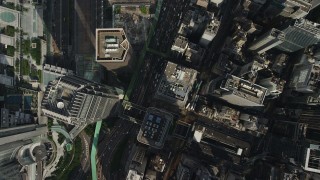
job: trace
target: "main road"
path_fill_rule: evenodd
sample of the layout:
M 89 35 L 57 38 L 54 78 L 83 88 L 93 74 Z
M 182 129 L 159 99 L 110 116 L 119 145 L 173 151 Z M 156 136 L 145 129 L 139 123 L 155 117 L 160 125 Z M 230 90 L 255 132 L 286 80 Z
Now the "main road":
M 124 120 L 120 119 L 108 137 L 105 137 L 101 143 L 99 143 L 98 154 L 98 164 L 103 167 L 101 167 L 97 168 L 100 169 L 98 175 L 99 179 L 111 179 L 110 172 L 110 166 L 114 152 L 116 151 L 119 144 L 130 131 L 133 126 L 132 122 L 127 121 L 123 123 Z

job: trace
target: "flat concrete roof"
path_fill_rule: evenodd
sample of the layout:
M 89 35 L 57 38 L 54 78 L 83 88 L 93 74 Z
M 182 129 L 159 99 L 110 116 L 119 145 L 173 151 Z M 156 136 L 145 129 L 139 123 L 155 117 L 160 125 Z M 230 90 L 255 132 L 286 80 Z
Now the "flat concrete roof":
M 123 28 L 107 28 L 103 29 L 96 29 L 96 61 L 99 62 L 124 62 L 126 58 L 130 45 Z

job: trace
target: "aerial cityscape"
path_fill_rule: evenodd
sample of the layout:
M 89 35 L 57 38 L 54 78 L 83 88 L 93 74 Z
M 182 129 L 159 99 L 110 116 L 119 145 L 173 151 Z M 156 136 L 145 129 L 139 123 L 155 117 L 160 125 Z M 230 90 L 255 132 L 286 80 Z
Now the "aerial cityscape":
M 320 0 L 1 0 L 0 6 L 0 180 L 298 180 L 320 180 Z

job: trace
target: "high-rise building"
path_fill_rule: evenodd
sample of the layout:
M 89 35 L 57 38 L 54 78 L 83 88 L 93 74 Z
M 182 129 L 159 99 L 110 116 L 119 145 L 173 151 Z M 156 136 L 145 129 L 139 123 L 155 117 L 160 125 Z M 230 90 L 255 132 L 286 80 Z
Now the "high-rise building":
M 319 42 L 320 40 L 320 28 L 312 22 L 305 19 L 298 19 L 294 21 L 294 23 L 289 24 L 286 28 L 282 30 L 285 34 L 285 37 L 284 42 L 278 45 L 277 48 L 283 51 L 290 52 L 294 52 L 298 50 L 302 49 Z
M 104 66 L 109 70 L 113 70 L 121 68 L 129 65 L 130 58 L 132 49 L 125 32 L 124 32 L 123 28 L 106 28 L 104 29 L 96 29 L 96 62 Z
M 306 16 L 308 14 L 312 7 L 311 0 L 270 0 L 267 5 L 264 11 L 265 15 L 272 18 L 278 16 L 278 15 L 289 18 L 296 19 L 302 18 Z
M 263 106 L 263 103 L 268 90 L 266 90 L 268 89 L 243 79 L 237 77 L 232 75 L 227 75 L 226 77 L 222 78 L 218 78 L 212 81 L 205 87 L 204 94 L 211 95 L 212 95 L 226 101 L 231 104 L 248 107 Z
M 306 148 L 304 163 L 303 165 L 303 169 L 310 172 L 320 173 L 320 146 L 318 145 L 312 144 L 311 143 L 309 148 Z
M 169 129 L 172 123 L 173 117 L 173 115 L 165 111 L 159 109 L 153 108 L 148 108 L 142 124 L 140 130 L 138 134 L 137 139 L 139 142 L 150 146 L 159 149 L 163 148 Z
M 218 19 L 214 18 L 207 26 L 205 30 L 200 39 L 199 44 L 205 47 L 207 47 L 212 40 L 213 40 L 217 33 L 220 25 L 220 21 L 219 23 Z
M 293 73 L 290 82 L 289 87 L 296 91 L 303 93 L 314 93 L 317 88 L 319 88 L 320 84 L 320 64 L 314 63 L 316 64 L 312 64 L 309 63 L 305 64 L 296 64 L 293 69 Z
M 285 38 L 285 34 L 281 31 L 278 30 L 274 28 L 271 29 L 271 30 L 261 36 L 253 42 L 249 48 L 249 50 L 257 52 L 259 54 L 263 53 L 280 44 L 283 43 L 283 42 Z
M 260 79 L 258 84 L 266 88 L 268 88 L 267 94 L 265 95 L 270 96 L 276 96 L 280 95 L 283 91 L 285 83 L 285 81 L 281 79 L 274 76 L 266 78 L 263 79 Z
M 117 115 L 117 111 L 120 101 L 123 97 L 122 90 L 115 88 L 98 84 L 76 76 L 63 76 L 49 83 L 44 94 L 42 105 L 42 110 L 44 115 L 58 120 L 68 124 L 75 125 L 79 132 L 88 124 L 107 118 L 108 116 Z M 76 132 L 73 137 L 74 137 L 78 134 Z

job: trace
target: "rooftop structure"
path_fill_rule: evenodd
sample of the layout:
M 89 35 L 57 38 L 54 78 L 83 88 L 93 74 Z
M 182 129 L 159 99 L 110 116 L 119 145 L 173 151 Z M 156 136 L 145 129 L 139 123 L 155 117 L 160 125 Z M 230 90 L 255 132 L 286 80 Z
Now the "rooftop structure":
M 197 5 L 206 9 L 207 9 L 207 8 L 209 4 L 209 0 L 197 0 L 196 5 Z
M 263 87 L 232 75 L 228 75 L 224 78 L 215 80 L 210 82 L 206 90 L 207 90 L 206 94 L 211 94 L 220 98 L 232 104 L 240 106 L 263 106 L 263 104 L 265 97 L 267 93 L 267 89 Z
M 271 29 L 271 30 L 261 36 L 253 42 L 249 49 L 250 50 L 257 52 L 259 54 L 263 53 L 276 46 L 282 43 L 284 43 L 283 42 L 285 38 L 285 34 L 281 31 L 278 30 L 274 28 Z
M 301 49 L 305 48 L 316 43 L 320 41 L 320 28 L 318 27 L 312 22 L 305 19 L 296 19 L 293 24 L 290 24 L 281 31 L 285 33 L 285 39 L 283 43 L 277 46 L 278 49 L 288 52 L 294 52 Z
M 139 146 L 134 146 L 133 149 L 134 149 L 132 153 L 133 155 L 132 160 L 129 166 L 129 169 L 128 174 L 126 179 L 129 180 L 142 180 L 144 176 L 146 168 L 147 162 L 147 157 L 145 156 L 146 152 L 146 149 Z
M 265 66 L 264 62 L 257 60 L 253 60 L 252 62 L 248 63 L 245 65 L 240 67 L 240 71 L 238 75 L 238 76 L 242 78 L 247 77 L 250 79 L 256 78 L 257 74 L 258 76 L 258 71 L 259 71 L 266 68 L 266 64 Z
M 130 47 L 130 45 L 125 33 L 123 29 L 121 28 L 107 28 L 105 29 L 96 29 L 96 61 L 104 66 L 108 68 L 108 64 L 111 63 L 111 64 L 118 63 L 123 63 L 128 60 L 127 58 Z
M 113 5 L 113 28 L 123 28 L 129 41 L 133 48 L 137 45 L 142 45 L 148 40 L 146 39 L 148 36 L 148 32 L 150 25 L 152 15 L 150 13 L 150 5 L 153 3 L 150 1 L 147 3 L 140 4 L 140 3 L 135 4 L 134 1 L 130 1 L 130 3 L 122 4 L 123 3 Z
M 303 169 L 310 172 L 320 173 L 320 159 L 319 161 L 320 153 L 320 146 L 318 145 L 310 144 L 310 147 L 306 149 L 305 159 L 304 162 Z
M 208 126 L 201 124 L 195 124 L 194 127 L 194 133 L 193 140 L 203 145 L 204 147 L 203 146 L 204 153 L 211 153 L 205 151 L 205 149 L 210 147 L 216 149 L 220 149 L 236 156 L 248 156 L 250 152 L 250 144 L 235 137 L 228 136 L 227 134 L 224 134 L 213 129 Z
M 214 4 L 214 5 L 218 7 L 219 5 L 220 7 L 220 4 L 225 0 L 210 0 L 210 2 Z
M 281 79 L 274 76 L 268 78 L 260 79 L 258 84 L 268 89 L 266 96 L 272 95 L 270 96 L 276 96 L 280 95 L 283 91 L 286 81 Z
M 278 0 L 271 0 L 265 8 L 264 11 L 265 16 L 272 18 L 273 18 L 280 15 L 284 17 L 295 19 L 297 19 L 305 17 L 311 9 L 312 5 L 311 4 L 311 0 L 288 0 L 284 1 Z
M 210 23 L 209 22 L 204 32 L 201 37 L 200 42 L 199 40 L 199 44 L 205 47 L 207 47 L 209 44 L 213 39 L 216 35 L 218 31 L 220 24 L 220 23 L 217 18 L 213 18 L 215 19 L 212 19 Z
M 186 52 L 188 45 L 188 39 L 184 37 L 179 35 L 180 36 L 177 36 L 174 43 L 171 48 L 172 51 L 176 51 L 182 54 L 184 54 Z
M 190 42 L 189 41 L 188 46 L 185 52 L 186 60 L 190 62 L 199 62 L 203 59 L 205 52 L 205 51 L 202 47 L 197 44 L 195 44 Z
M 154 108 L 148 108 L 139 132 L 137 138 L 137 140 L 141 143 L 148 145 L 155 148 L 159 149 L 163 148 L 163 147 L 167 134 L 172 123 L 173 117 L 170 113 Z
M 179 107 L 183 107 L 185 106 L 188 99 L 188 95 L 191 90 L 193 85 L 196 81 L 197 71 L 176 64 L 171 62 L 168 62 L 162 78 L 159 84 L 158 90 L 157 90 L 156 94 L 156 98 L 164 100 L 170 102 L 179 106 Z
M 182 22 L 179 29 L 178 34 L 182 35 L 183 36 L 187 36 L 197 31 L 202 25 L 206 25 L 206 18 L 207 18 L 205 14 L 201 13 L 201 11 L 193 10 L 188 10 L 184 16 L 183 17 Z
M 67 75 L 73 75 L 73 71 L 71 70 L 70 70 L 56 66 L 47 64 L 44 64 L 43 69 L 43 84 L 46 85 L 51 81 L 52 81 L 59 77 Z
M 298 64 L 294 66 L 293 72 L 289 86 L 289 87 L 294 89 L 296 91 L 304 93 L 312 93 L 319 87 L 320 83 L 320 64 Z
M 129 170 L 128 174 L 126 178 L 126 180 L 143 180 L 143 175 L 141 175 L 135 170 Z
M 74 76 L 65 76 L 57 78 L 56 80 L 50 82 L 47 87 L 42 101 L 42 110 L 44 115 L 72 125 L 83 128 L 88 124 L 107 118 L 109 116 L 116 115 L 119 102 L 123 98 L 122 91 L 116 88 L 106 86 L 99 84 Z

